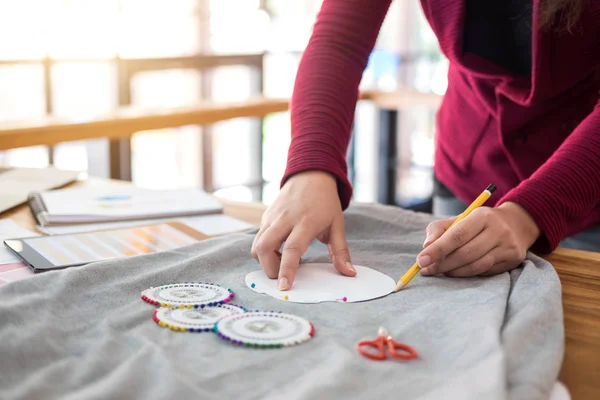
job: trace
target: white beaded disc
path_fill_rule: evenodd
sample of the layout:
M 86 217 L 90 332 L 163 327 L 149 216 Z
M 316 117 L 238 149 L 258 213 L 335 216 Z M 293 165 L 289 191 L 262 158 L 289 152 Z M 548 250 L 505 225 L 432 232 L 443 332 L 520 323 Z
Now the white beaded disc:
M 253 311 L 240 314 L 230 315 L 219 320 L 215 325 L 214 331 L 222 338 L 238 345 L 242 345 L 250 347 L 273 348 L 296 345 L 305 342 L 314 336 L 314 327 L 310 322 L 303 318 L 294 315 L 276 312 Z
M 143 300 L 151 304 L 162 307 L 194 308 L 195 307 L 214 306 L 227 303 L 235 296 L 231 290 L 211 283 L 198 283 L 190 282 L 188 283 L 170 284 L 157 287 L 153 287 L 145 290 L 141 293 Z

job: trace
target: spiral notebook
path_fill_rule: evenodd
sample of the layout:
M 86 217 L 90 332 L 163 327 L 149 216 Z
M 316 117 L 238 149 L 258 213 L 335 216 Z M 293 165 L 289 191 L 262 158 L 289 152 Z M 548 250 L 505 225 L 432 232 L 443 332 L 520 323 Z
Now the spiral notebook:
M 29 206 L 39 226 L 51 226 L 108 222 L 130 221 L 159 218 L 171 218 L 221 213 L 224 207 L 216 198 L 199 189 L 157 190 L 127 187 L 115 189 L 97 188 L 72 188 L 30 193 L 28 200 Z

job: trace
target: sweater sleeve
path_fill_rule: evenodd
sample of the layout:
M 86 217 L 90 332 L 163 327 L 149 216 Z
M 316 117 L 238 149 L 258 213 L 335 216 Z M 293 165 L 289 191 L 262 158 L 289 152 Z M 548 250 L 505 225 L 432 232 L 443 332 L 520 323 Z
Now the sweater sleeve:
M 501 199 L 498 204 L 510 201 L 518 204 L 528 211 L 539 227 L 542 235 L 534 245 L 534 250 L 546 253 L 554 251 L 565 237 L 569 224 L 590 214 L 600 203 L 600 102 L 588 117 L 584 119 L 551 157 L 529 178 L 523 181 Z
M 281 182 L 282 186 L 294 174 L 310 170 L 320 170 L 332 174 L 337 180 L 339 194 L 343 210 L 348 207 L 352 194 L 352 189 L 347 173 L 346 153 L 350 139 L 360 82 L 371 52 L 374 46 L 384 19 L 392 0 L 324 0 L 314 25 L 312 35 L 302 57 L 297 73 L 290 105 L 291 121 L 291 139 L 285 173 Z

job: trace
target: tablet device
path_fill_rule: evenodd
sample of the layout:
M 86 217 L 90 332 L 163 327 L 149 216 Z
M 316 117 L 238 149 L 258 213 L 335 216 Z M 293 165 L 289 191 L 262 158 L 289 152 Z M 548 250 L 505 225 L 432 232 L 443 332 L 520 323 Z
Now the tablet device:
M 166 251 L 190 245 L 209 237 L 180 222 L 168 222 L 151 225 L 73 234 L 68 234 L 12 239 L 5 239 L 4 244 L 37 272 L 83 265 L 98 261 L 120 258 Z

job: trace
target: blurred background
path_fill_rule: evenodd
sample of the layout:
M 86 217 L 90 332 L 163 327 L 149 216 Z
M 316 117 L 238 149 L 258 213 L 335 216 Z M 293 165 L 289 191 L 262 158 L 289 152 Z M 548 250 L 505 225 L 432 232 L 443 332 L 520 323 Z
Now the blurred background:
M 125 107 L 154 108 L 192 107 L 197 104 L 239 102 L 258 97 L 289 98 L 300 58 L 323 0 L 0 0 L 0 122 L 6 124 L 39 119 L 49 116 L 84 122 Z M 139 186 L 151 188 L 178 188 L 198 186 L 226 199 L 271 203 L 276 196 L 285 166 L 290 136 L 289 113 L 279 111 L 262 118 L 236 118 L 206 126 L 192 126 L 137 132 L 131 138 L 115 140 L 100 139 L 0 150 L 0 164 L 25 167 L 49 166 L 84 171 L 91 176 L 129 179 Z M 435 106 L 419 105 L 406 107 L 399 111 L 361 100 L 357 107 L 354 137 L 348 154 L 356 201 L 395 203 L 408 208 L 426 208 L 432 187 Z M 447 63 L 416 1 L 396 0 L 388 15 L 364 75 L 361 88 L 391 91 L 405 87 L 442 96 L 446 90 Z M 396 150 L 388 161 L 394 169 L 389 186 L 382 190 L 382 165 L 384 132 Z

